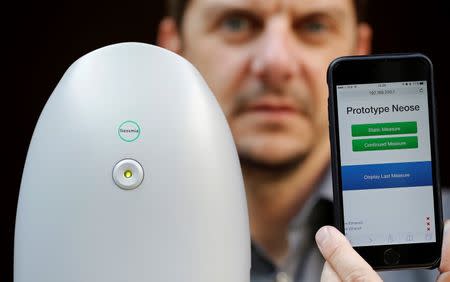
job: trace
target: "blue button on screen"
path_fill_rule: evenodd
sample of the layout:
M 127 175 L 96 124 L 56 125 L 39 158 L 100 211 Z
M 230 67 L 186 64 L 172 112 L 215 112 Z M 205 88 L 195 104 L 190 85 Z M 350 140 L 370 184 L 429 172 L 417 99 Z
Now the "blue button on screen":
M 341 170 L 342 174 L 342 178 L 343 190 L 353 190 L 378 189 L 404 187 L 431 186 L 432 184 L 432 172 L 431 161 L 419 162 L 395 163 L 383 164 L 357 165 L 342 166 Z

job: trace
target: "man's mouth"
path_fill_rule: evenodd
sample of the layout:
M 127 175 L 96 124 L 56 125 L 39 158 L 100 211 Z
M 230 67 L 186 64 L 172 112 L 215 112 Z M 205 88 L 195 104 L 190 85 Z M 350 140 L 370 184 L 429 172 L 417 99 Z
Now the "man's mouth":
M 272 116 L 277 115 L 281 116 L 286 115 L 292 115 L 299 114 L 299 109 L 292 102 L 279 99 L 269 98 L 263 98 L 256 101 L 251 102 L 244 108 L 244 112 L 251 114 L 270 115 Z
M 255 105 L 248 108 L 247 111 L 258 112 L 268 112 L 268 113 L 272 112 L 277 113 L 275 112 L 280 112 L 293 113 L 297 112 L 293 107 L 286 105 L 270 105 L 263 104 L 259 105 Z

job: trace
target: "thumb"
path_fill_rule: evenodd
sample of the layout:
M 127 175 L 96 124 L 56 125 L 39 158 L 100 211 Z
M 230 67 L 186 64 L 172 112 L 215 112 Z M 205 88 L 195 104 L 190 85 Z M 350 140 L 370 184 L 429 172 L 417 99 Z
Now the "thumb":
M 321 282 L 341 282 L 341 280 L 338 275 L 328 262 L 325 262 L 321 275 Z
M 339 232 L 336 228 L 329 226 L 323 226 L 316 234 L 316 241 L 320 251 L 329 265 L 332 267 L 342 281 L 382 281 L 376 272 L 372 268 L 352 247 L 344 235 Z

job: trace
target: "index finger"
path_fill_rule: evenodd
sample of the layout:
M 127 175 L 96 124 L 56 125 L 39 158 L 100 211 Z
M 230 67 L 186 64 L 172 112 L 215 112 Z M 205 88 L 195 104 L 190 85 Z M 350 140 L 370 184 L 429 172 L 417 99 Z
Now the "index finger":
M 316 241 L 320 251 L 326 260 L 343 281 L 382 281 L 376 272 L 372 268 L 352 247 L 344 235 L 339 232 L 336 228 L 329 226 L 323 226 L 316 234 Z

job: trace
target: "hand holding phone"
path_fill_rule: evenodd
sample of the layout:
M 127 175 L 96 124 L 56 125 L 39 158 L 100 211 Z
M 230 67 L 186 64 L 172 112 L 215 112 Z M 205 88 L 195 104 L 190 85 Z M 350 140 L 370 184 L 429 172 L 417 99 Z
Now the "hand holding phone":
M 356 252 L 342 234 L 332 226 L 324 226 L 317 231 L 316 239 L 319 249 L 326 261 L 324 265 L 321 277 L 321 281 L 381 281 L 380 277 Z M 440 282 L 449 281 L 450 275 L 450 219 L 445 222 L 443 241 L 442 257 L 439 269 L 440 273 L 435 281 Z
M 330 133 L 336 225 L 347 238 L 356 251 L 375 269 L 428 268 L 433 268 L 439 265 L 442 242 L 442 211 L 439 184 L 435 102 L 431 61 L 422 54 L 403 54 L 396 55 L 356 56 L 339 58 L 333 61 L 328 69 Z

